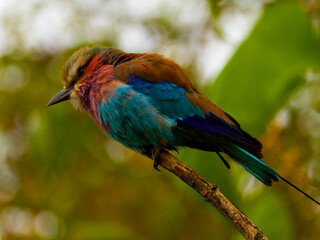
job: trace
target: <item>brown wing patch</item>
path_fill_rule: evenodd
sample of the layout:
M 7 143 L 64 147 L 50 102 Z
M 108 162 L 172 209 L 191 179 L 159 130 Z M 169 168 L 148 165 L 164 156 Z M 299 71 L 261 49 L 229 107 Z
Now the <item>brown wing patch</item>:
M 163 57 L 163 56 L 156 54 L 143 54 L 133 60 L 124 63 L 119 65 L 114 69 L 116 78 L 123 82 L 127 82 L 130 75 L 134 75 L 138 77 L 147 81 L 158 83 L 162 81 L 167 81 L 176 85 L 184 89 L 188 92 L 192 93 L 197 91 L 194 85 L 187 76 L 186 76 L 181 67 L 172 61 Z

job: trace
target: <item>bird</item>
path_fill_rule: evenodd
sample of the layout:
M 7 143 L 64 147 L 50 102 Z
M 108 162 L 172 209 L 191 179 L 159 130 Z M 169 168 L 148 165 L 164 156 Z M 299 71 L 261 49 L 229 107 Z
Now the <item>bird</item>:
M 105 133 L 128 148 L 152 158 L 154 168 L 158 170 L 159 156 L 162 150 L 177 151 L 181 148 L 187 147 L 216 153 L 229 170 L 230 165 L 222 154 L 225 154 L 260 181 L 267 186 L 271 186 L 273 182 L 277 182 L 281 179 L 319 205 L 318 201 L 284 178 L 263 161 L 262 144 L 248 133 L 244 131 L 236 120 L 203 95 L 198 90 L 179 65 L 164 56 L 154 53 L 128 53 L 116 48 L 95 45 L 93 46 L 85 46 L 76 51 L 68 60 L 62 70 L 62 80 L 64 88 L 49 101 L 48 106 L 69 100 L 75 108 L 86 111 Z

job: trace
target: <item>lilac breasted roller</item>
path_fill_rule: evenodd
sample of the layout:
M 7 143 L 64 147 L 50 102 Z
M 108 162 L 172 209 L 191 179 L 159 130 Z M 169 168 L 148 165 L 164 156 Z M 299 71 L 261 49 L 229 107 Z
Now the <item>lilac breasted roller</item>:
M 118 49 L 107 47 L 94 46 L 81 48 L 70 57 L 63 69 L 62 78 L 64 89 L 51 99 L 48 105 L 52 105 L 70 99 L 73 104 L 88 112 L 93 119 L 110 137 L 135 151 L 152 157 L 156 170 L 158 165 L 157 156 L 162 149 L 169 150 L 176 150 L 183 146 L 217 153 L 225 165 L 231 168 L 221 153 L 226 154 L 242 167 L 267 186 L 271 186 L 272 182 L 281 179 L 318 204 L 320 203 L 281 176 L 262 161 L 262 145 L 258 140 L 242 130 L 239 123 L 230 115 L 222 110 L 198 91 L 179 65 L 161 55 L 146 53 L 127 53 Z

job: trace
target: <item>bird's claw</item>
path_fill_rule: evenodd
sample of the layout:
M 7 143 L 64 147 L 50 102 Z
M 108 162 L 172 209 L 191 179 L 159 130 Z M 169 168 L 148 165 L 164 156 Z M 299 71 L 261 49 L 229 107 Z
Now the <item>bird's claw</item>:
M 153 165 L 154 169 L 155 169 L 160 172 L 159 167 L 158 169 L 159 163 L 159 154 L 161 150 L 161 147 L 148 148 L 144 147 L 142 148 L 141 149 L 141 153 L 147 156 L 153 160 Z
M 153 163 L 153 168 L 160 172 L 159 168 L 158 167 L 159 165 L 158 160 L 157 162 L 154 158 Z
M 152 149 L 152 155 L 153 165 L 154 169 L 155 169 L 160 172 L 159 168 L 158 170 L 159 162 L 159 154 L 161 150 L 161 148 L 159 147 L 154 147 L 156 148 Z

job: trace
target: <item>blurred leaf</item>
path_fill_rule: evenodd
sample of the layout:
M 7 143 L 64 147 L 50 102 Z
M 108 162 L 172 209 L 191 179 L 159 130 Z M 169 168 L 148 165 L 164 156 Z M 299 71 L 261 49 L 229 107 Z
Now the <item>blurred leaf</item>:
M 208 1 L 208 3 L 210 7 L 211 13 L 213 16 L 214 17 L 218 17 L 222 9 L 221 4 L 222 1 L 220 0 L 212 0 Z
M 280 3 L 275 5 L 271 5 L 267 7 L 263 15 L 248 38 L 238 49 L 216 80 L 208 89 L 207 94 L 217 104 L 237 119 L 242 124 L 244 129 L 249 129 L 253 135 L 260 135 L 263 131 L 268 123 L 275 115 L 280 108 L 286 103 L 293 93 L 303 82 L 299 76 L 307 69 L 320 65 L 320 42 L 313 31 L 310 19 L 301 10 L 298 5 L 289 3 Z
M 213 29 L 216 34 L 220 37 L 223 37 L 223 32 L 221 27 L 220 18 L 219 18 L 222 11 L 226 6 L 224 6 L 228 4 L 224 1 L 220 0 L 209 0 L 208 3 L 209 6 L 211 11 L 211 15 L 213 20 Z

